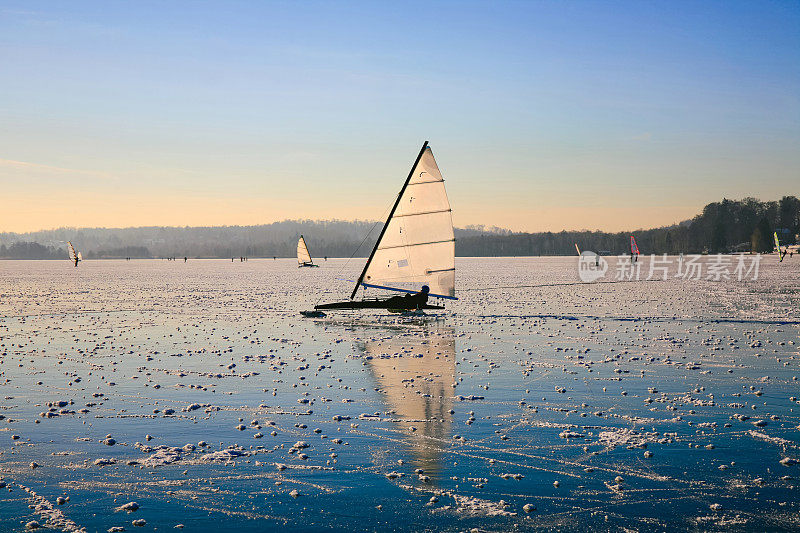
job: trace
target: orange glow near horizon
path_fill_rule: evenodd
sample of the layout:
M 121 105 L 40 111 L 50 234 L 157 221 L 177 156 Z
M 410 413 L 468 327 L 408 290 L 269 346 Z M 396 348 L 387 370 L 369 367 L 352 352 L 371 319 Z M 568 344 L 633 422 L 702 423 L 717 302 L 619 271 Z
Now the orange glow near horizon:
M 403 178 L 400 174 L 408 162 L 396 153 L 393 160 L 362 161 L 363 168 L 354 170 L 351 165 L 306 165 L 289 177 L 274 177 L 285 170 L 279 166 L 271 172 L 252 170 L 228 179 L 215 178 L 224 171 L 211 169 L 207 173 L 148 168 L 148 179 L 139 178 L 139 171 L 118 163 L 115 171 L 86 170 L 0 159 L 0 175 L 5 176 L 4 206 L 0 213 L 0 231 L 21 233 L 64 227 L 210 226 L 267 224 L 288 219 L 331 220 L 383 220 Z M 596 178 L 580 173 L 573 179 L 555 180 L 549 176 L 498 179 L 488 182 L 480 178 L 489 171 L 460 163 L 450 152 L 443 159 L 454 167 L 451 171 L 439 161 L 447 182 L 455 226 L 481 225 L 525 232 L 574 230 L 629 231 L 671 225 L 696 216 L 707 202 L 721 200 L 710 190 L 702 200 L 692 189 L 677 187 L 667 195 L 663 189 L 629 190 L 624 197 L 612 187 L 604 187 L 608 171 L 596 170 Z M 395 176 L 374 178 L 371 168 L 390 168 Z M 325 175 L 344 176 L 348 179 L 331 179 Z
M 145 226 L 243 226 L 267 224 L 289 219 L 334 220 L 382 220 L 386 215 L 384 208 L 388 200 L 384 196 L 375 206 L 366 202 L 345 206 L 338 202 L 328 205 L 323 204 L 310 209 L 302 199 L 280 199 L 257 196 L 242 198 L 223 198 L 200 195 L 187 196 L 174 194 L 157 196 L 143 195 L 134 196 L 67 191 L 55 198 L 38 196 L 34 194 L 21 195 L 13 202 L 6 203 L 0 214 L 0 231 L 22 233 L 65 227 L 100 227 L 115 228 Z M 572 230 L 624 231 L 669 225 L 690 218 L 699 212 L 699 207 L 619 207 L 607 209 L 600 207 L 559 207 L 498 210 L 492 207 L 466 204 L 461 208 L 454 204 L 453 220 L 456 227 L 471 225 L 494 226 L 514 231 L 529 232 Z

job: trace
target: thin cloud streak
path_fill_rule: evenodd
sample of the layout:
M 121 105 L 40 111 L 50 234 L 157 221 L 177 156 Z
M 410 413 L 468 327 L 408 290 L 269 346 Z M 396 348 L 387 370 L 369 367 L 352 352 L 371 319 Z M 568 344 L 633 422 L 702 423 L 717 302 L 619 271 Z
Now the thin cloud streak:
M 115 175 L 109 173 L 89 170 L 67 168 L 16 160 L 4 159 L 0 158 L 0 167 L 6 167 L 20 170 L 41 171 L 75 175 L 80 175 L 89 176 L 106 179 L 118 179 Z

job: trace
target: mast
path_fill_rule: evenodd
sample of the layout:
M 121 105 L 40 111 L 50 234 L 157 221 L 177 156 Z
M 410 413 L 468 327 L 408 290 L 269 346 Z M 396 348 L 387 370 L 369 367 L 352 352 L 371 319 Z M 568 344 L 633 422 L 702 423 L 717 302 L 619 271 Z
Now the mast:
M 428 141 L 425 141 L 414 163 L 411 168 L 407 178 L 404 183 L 390 212 L 372 251 L 368 259 L 366 264 L 357 281 L 354 289 L 351 295 L 351 300 L 355 298 L 358 289 L 362 282 L 368 268 L 373 258 L 388 227 L 389 222 L 393 216 L 406 189 L 413 175 L 414 170 L 417 166 L 425 151 L 428 145 Z

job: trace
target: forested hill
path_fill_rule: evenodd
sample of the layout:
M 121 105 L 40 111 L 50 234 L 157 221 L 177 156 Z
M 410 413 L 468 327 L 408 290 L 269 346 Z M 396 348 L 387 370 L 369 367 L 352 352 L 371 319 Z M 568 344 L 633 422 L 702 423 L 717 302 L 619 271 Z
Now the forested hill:
M 98 228 L 64 228 L 21 234 L 0 232 L 0 258 L 27 259 L 66 259 L 66 241 L 70 240 L 87 259 L 101 258 L 190 257 L 226 258 L 243 256 L 252 257 L 295 257 L 298 236 L 304 234 L 313 257 L 349 257 L 357 250 L 355 256 L 367 256 L 380 232 L 381 224 L 367 221 L 327 221 L 289 220 L 260 226 Z M 576 242 L 581 249 L 619 254 L 629 252 L 629 235 L 634 234 L 641 253 L 646 254 L 745 251 L 769 252 L 773 247 L 772 233 L 778 230 L 782 244 L 794 244 L 800 229 L 800 199 L 787 195 L 779 201 L 762 202 L 751 197 L 739 201 L 725 200 L 709 204 L 693 219 L 669 227 L 613 233 L 594 231 L 572 231 L 533 233 L 518 233 L 496 228 L 470 227 L 456 230 L 456 255 L 461 256 L 500 256 L 573 255 Z
M 712 253 L 723 253 L 735 251 L 769 252 L 773 250 L 773 232 L 778 232 L 781 244 L 796 244 L 800 230 L 800 200 L 794 196 L 787 196 L 778 201 L 762 202 L 753 198 L 746 198 L 740 201 L 726 199 L 706 205 L 701 213 L 692 219 L 672 226 L 615 233 L 592 231 L 566 231 L 555 233 L 498 233 L 466 236 L 457 243 L 457 255 L 472 256 L 570 255 L 576 253 L 575 243 L 583 250 L 602 251 L 617 254 L 630 253 L 630 236 L 634 235 L 640 252 L 644 254 L 656 254 L 701 253 L 706 250 Z

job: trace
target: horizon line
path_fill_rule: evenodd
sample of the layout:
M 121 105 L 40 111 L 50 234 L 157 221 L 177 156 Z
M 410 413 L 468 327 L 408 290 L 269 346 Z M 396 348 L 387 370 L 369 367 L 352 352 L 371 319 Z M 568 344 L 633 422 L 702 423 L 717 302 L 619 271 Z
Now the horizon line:
M 300 223 L 325 223 L 329 222 L 374 224 L 383 223 L 382 221 L 365 219 L 337 219 L 286 219 L 258 224 L 231 224 L 209 225 L 160 225 L 118 226 L 64 226 L 24 231 L 0 231 L 0 234 L 20 235 L 67 230 L 77 231 L 88 230 L 124 230 L 158 228 L 172 229 L 225 228 L 250 228 L 291 222 Z M 493 225 L 476 225 L 472 224 L 462 227 L 454 226 L 454 229 L 467 231 L 472 230 L 490 233 L 527 234 L 548 233 L 594 233 L 623 234 L 675 227 L 691 221 L 693 219 L 686 219 L 675 223 L 645 228 L 628 229 L 619 231 L 583 228 L 579 229 L 570 229 L 564 228 L 557 231 L 548 230 L 532 231 L 519 231 Z

